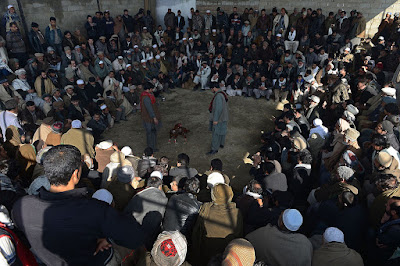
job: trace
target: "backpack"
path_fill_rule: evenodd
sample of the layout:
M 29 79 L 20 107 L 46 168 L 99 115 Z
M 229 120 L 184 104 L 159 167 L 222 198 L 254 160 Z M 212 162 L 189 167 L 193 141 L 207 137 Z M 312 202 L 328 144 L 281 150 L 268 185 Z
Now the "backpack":
M 12 230 L 8 229 L 4 224 L 0 223 L 0 237 L 4 237 L 2 236 L 8 237 L 12 240 L 13 244 L 14 244 L 17 255 L 17 265 L 30 266 L 37 266 L 38 264 L 33 254 Z

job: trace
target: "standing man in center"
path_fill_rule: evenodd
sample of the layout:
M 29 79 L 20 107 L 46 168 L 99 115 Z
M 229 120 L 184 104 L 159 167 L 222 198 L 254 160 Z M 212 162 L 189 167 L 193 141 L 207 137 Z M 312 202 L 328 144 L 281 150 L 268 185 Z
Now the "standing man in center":
M 141 95 L 141 115 L 143 122 L 144 127 L 146 131 L 147 142 L 147 146 L 152 148 L 154 152 L 158 151 L 157 146 L 157 130 L 161 127 L 160 114 L 156 103 L 156 99 L 153 93 L 154 86 L 150 83 L 146 83 L 144 86 L 144 89 Z
M 212 131 L 212 137 L 211 150 L 206 155 L 212 155 L 217 153 L 219 148 L 223 148 L 225 143 L 225 138 L 227 131 L 227 125 L 229 116 L 228 111 L 228 97 L 226 93 L 220 88 L 218 83 L 214 82 L 211 84 L 211 88 L 214 93 L 214 96 L 209 106 L 210 118 L 209 117 L 210 125 L 210 131 Z

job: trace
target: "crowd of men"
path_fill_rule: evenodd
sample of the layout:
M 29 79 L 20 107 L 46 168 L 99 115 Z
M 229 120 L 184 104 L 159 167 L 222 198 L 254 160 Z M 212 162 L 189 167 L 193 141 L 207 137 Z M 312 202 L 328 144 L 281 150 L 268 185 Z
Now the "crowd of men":
M 54 16 L 47 26 L 32 22 L 29 32 L 24 32 L 20 17 L 13 6 L 9 4 L 0 24 L 5 37 L 0 37 L 0 122 L 1 131 L 0 162 L 0 265 L 9 265 L 249 265 L 400 265 L 400 166 L 399 141 L 400 121 L 398 100 L 400 87 L 399 47 L 400 29 L 399 13 L 385 15 L 374 36 L 366 36 L 366 20 L 360 11 L 353 10 L 348 14 L 342 9 L 324 15 L 322 9 L 303 8 L 289 13 L 285 8 L 268 11 L 246 8 L 240 14 L 236 6 L 229 15 L 221 7 L 203 14 L 192 8 L 187 18 L 168 9 L 161 24 L 157 26 L 151 12 L 141 9 L 132 17 L 127 10 L 116 16 L 108 11 L 88 15 L 84 24 L 85 31 L 60 29 Z M 221 113 L 216 106 L 227 102 L 229 97 L 253 97 L 257 100 L 274 101 L 279 115 L 271 118 L 275 130 L 262 134 L 260 148 L 243 161 L 251 166 L 249 175 L 235 178 L 249 181 L 245 187 L 235 188 L 231 179 L 225 174 L 221 159 L 211 159 L 210 168 L 204 173 L 190 167 L 190 157 L 183 152 L 177 158 L 157 157 L 156 131 L 161 124 L 157 106 L 171 89 L 194 89 L 193 94 L 210 89 L 216 94 L 210 105 L 210 114 Z M 110 140 L 102 140 L 102 133 L 134 112 L 141 112 L 147 136 L 147 147 L 141 155 L 129 146 L 119 147 Z M 212 155 L 225 145 L 228 111 L 225 106 L 223 118 L 210 119 L 214 123 Z

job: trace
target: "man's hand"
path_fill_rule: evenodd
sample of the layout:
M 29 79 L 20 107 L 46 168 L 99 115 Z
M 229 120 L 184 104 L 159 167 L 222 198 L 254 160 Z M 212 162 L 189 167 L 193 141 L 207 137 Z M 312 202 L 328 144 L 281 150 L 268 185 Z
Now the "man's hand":
M 108 239 L 103 238 L 102 239 L 98 239 L 97 242 L 97 247 L 95 253 L 93 254 L 94 256 L 98 254 L 99 251 L 102 251 L 100 252 L 107 250 L 111 247 L 113 246 L 106 240 Z
M 159 124 L 159 122 L 157 118 L 155 118 L 157 117 L 153 118 L 154 124 L 157 125 Z
M 218 123 L 218 121 L 214 121 L 213 124 L 213 125 L 217 125 Z

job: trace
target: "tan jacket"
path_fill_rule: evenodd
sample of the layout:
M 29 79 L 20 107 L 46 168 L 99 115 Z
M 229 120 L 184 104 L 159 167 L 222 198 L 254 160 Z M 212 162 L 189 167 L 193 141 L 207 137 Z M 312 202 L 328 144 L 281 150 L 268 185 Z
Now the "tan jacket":
M 41 80 L 41 76 L 38 76 L 35 81 L 34 86 L 38 96 L 40 97 L 44 96 L 42 94 L 42 90 L 41 86 L 42 86 Z M 44 81 L 45 89 L 45 93 L 50 95 L 55 87 L 51 80 L 48 78 Z
M 84 129 L 76 129 L 72 128 L 66 132 L 62 137 L 61 140 L 61 144 L 72 145 L 78 148 L 80 151 L 82 155 L 87 154 L 92 158 L 94 158 L 95 154 L 94 148 L 94 138 L 90 132 Z

